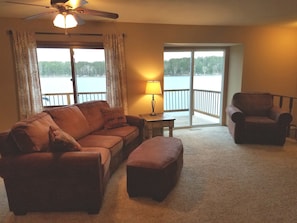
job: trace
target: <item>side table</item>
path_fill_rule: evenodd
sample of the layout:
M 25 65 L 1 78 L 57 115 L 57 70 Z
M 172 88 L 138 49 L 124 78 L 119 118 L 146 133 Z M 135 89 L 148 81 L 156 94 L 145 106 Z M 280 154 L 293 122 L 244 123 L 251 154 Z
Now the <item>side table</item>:
M 155 129 L 160 129 L 160 127 L 163 131 L 163 127 L 168 127 L 169 129 L 169 137 L 173 137 L 173 133 L 174 123 L 175 118 L 169 116 L 162 113 L 161 114 L 157 114 L 153 116 L 149 114 L 144 114 L 138 115 L 145 120 L 145 128 L 144 132 L 148 131 L 148 138 L 151 138 L 156 135 L 154 133 Z M 144 133 L 144 139 L 145 137 L 146 133 L 145 135 Z M 163 136 L 163 132 L 162 130 L 162 134 Z

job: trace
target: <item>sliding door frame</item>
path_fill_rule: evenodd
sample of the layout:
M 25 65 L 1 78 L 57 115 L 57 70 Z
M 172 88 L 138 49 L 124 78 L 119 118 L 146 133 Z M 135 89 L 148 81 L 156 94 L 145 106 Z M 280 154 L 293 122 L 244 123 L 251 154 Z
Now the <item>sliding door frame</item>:
M 166 44 L 164 48 L 164 53 L 167 52 L 189 52 L 191 53 L 190 74 L 190 81 L 189 85 L 190 89 L 190 96 L 189 115 L 189 126 L 184 126 L 187 127 L 193 127 L 200 126 L 199 124 L 197 125 L 193 125 L 193 122 L 192 115 L 194 111 L 194 97 L 193 93 L 194 71 L 195 73 L 194 65 L 195 67 L 194 60 L 195 60 L 194 56 L 195 52 L 200 51 L 223 51 L 224 53 L 224 66 L 221 83 L 221 88 L 220 107 L 220 111 L 219 122 L 215 125 L 219 124 L 220 125 L 225 125 L 226 123 L 226 115 L 224 111 L 224 109 L 226 106 L 226 100 L 228 79 L 229 63 L 229 51 L 230 53 L 229 47 L 223 46 L 176 46 L 178 45 L 171 46 L 170 44 Z

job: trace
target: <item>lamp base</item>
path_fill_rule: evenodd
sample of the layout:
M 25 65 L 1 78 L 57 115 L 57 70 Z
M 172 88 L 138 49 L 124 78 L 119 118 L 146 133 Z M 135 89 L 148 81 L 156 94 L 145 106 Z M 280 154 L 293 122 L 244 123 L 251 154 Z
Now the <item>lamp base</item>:
M 154 112 L 153 112 L 149 115 L 151 116 L 155 116 L 158 115 Z

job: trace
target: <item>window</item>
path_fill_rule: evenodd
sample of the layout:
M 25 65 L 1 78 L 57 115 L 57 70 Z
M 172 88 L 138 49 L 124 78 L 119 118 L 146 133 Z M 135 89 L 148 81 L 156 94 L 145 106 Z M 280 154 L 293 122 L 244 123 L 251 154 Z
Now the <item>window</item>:
M 43 106 L 61 106 L 93 100 L 106 100 L 106 85 L 105 64 L 104 49 L 100 48 L 60 47 L 38 47 L 37 49 L 38 63 L 40 76 Z

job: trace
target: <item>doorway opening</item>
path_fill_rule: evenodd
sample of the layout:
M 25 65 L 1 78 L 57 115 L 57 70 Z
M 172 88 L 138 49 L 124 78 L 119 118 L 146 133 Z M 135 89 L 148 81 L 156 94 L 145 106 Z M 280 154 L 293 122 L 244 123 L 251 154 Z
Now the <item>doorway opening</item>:
M 225 49 L 196 49 L 173 49 L 164 49 L 164 113 L 175 117 L 175 127 L 192 127 L 204 125 L 214 125 L 221 124 L 222 120 L 222 106 L 224 83 L 226 54 Z

